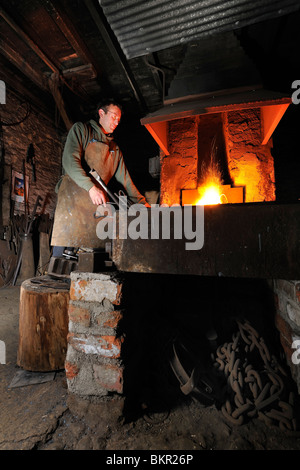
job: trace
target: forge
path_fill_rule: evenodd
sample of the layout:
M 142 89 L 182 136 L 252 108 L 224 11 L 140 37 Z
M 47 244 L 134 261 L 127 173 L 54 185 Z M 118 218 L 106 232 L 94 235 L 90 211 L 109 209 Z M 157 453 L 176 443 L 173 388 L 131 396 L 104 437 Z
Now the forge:
M 260 406 L 255 401 L 263 396 L 251 386 L 253 402 L 245 419 L 259 415 L 268 420 L 269 407 L 263 414 L 266 403 L 272 404 L 282 392 L 288 408 L 292 406 L 283 384 L 288 378 L 273 386 L 270 381 L 281 374 L 283 364 L 287 365 L 293 381 L 291 388 L 299 391 L 300 377 L 295 352 L 300 324 L 299 221 L 299 203 L 279 203 L 276 199 L 276 186 L 272 145 L 272 134 L 290 103 L 290 98 L 261 90 L 248 90 L 168 104 L 162 109 L 141 120 L 160 146 L 160 202 L 147 209 L 119 210 L 113 216 L 117 229 L 106 245 L 106 253 L 109 257 L 104 270 L 95 268 L 95 252 L 87 256 L 93 263 L 84 265 L 80 254 L 76 272 L 71 272 L 69 336 L 66 369 L 70 393 L 81 396 L 98 396 L 115 404 L 119 413 L 124 413 L 123 399 L 137 410 L 149 412 L 154 403 L 162 412 L 182 396 L 196 398 L 205 406 L 217 402 L 227 418 L 236 424 L 244 422 L 239 413 L 247 404 L 235 397 L 237 410 L 224 405 L 220 397 L 221 386 L 211 382 L 215 365 L 237 372 L 230 383 L 236 389 L 239 372 L 248 382 L 253 359 L 258 368 L 261 359 L 262 369 L 251 370 L 253 375 L 263 377 L 267 402 Z M 242 338 L 245 342 L 241 358 L 233 348 Z M 215 191 L 214 200 L 206 199 L 205 190 L 213 186 Z M 261 352 L 260 358 L 250 356 L 256 348 Z M 107 292 L 106 301 L 99 299 L 99 292 Z M 249 355 L 243 367 L 237 365 Z M 228 365 L 222 351 L 227 350 Z M 286 428 L 296 429 L 292 422 Z M 199 372 L 194 361 L 203 368 Z
M 276 201 L 276 188 L 274 164 L 272 153 L 272 134 L 290 103 L 290 98 L 260 89 L 203 96 L 198 99 L 170 103 L 160 110 L 144 118 L 142 122 L 157 141 L 161 149 L 160 162 L 161 166 L 160 179 L 161 190 L 160 197 L 160 206 L 179 207 L 203 205 L 204 209 L 204 243 L 199 250 L 187 251 L 183 240 L 174 239 L 170 241 L 117 239 L 112 243 L 113 259 L 118 269 L 128 271 L 206 275 L 210 276 L 221 275 L 232 277 L 299 279 L 299 270 L 297 261 L 299 254 L 299 204 L 281 204 Z
M 230 424 L 241 424 L 255 418 L 280 425 L 283 430 L 299 431 L 300 378 L 300 251 L 299 158 L 299 72 L 297 62 L 300 9 L 299 0 L 221 1 L 162 2 L 122 0 L 118 9 L 112 0 L 69 2 L 1 0 L 0 15 L 0 106 L 0 163 L 1 185 L 0 224 L 0 286 L 20 284 L 20 298 L 18 366 L 35 373 L 65 370 L 71 412 L 90 409 L 105 429 L 129 416 L 147 415 L 149 419 L 186 400 L 197 400 L 201 406 L 216 405 Z M 97 206 L 92 195 L 99 182 L 95 170 L 113 193 L 123 189 L 134 197 L 133 181 L 145 206 L 132 204 Z M 102 106 L 98 101 L 110 97 L 119 105 Z M 108 172 L 113 154 L 120 157 Z M 87 123 L 92 120 L 97 139 Z
M 161 192 L 162 202 L 170 203 L 193 202 L 192 196 L 185 200 L 186 191 L 199 189 L 212 168 L 220 173 L 220 184 L 243 188 L 243 196 L 236 199 L 228 198 L 227 202 L 258 202 L 275 200 L 275 187 L 274 166 L 271 152 L 272 146 L 272 134 L 291 102 L 289 97 L 259 89 L 240 92 L 234 90 L 225 94 L 208 95 L 191 100 L 168 104 L 160 110 L 147 116 L 141 121 L 157 141 L 163 153 L 161 173 Z

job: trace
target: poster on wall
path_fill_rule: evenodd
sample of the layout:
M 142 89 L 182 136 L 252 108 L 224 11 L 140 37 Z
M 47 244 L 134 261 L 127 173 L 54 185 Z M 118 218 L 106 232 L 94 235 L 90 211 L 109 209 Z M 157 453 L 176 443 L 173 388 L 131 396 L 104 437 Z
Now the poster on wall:
M 12 199 L 17 202 L 24 202 L 25 187 L 26 185 L 26 200 L 28 200 L 28 193 L 29 179 L 27 175 L 25 181 L 26 184 L 24 186 L 24 175 L 21 173 L 12 170 L 12 186 L 11 199 Z

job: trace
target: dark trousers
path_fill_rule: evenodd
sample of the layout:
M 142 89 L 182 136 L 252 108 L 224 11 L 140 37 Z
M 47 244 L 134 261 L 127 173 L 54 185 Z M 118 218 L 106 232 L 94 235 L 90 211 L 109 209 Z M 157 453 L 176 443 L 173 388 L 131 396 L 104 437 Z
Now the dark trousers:
M 62 257 L 63 255 L 64 250 L 66 249 L 70 251 L 74 250 L 73 249 L 73 247 L 66 247 L 58 246 L 54 246 L 52 256 L 57 257 Z

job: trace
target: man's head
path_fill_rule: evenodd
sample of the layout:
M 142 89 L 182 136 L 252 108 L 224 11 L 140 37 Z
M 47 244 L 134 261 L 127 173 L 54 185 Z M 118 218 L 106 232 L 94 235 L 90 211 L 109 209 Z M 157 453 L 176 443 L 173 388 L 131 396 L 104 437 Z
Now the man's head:
M 104 100 L 98 104 L 97 109 L 97 113 L 99 117 L 99 123 L 102 127 L 105 133 L 108 134 L 113 133 L 115 129 L 118 125 L 121 119 L 122 113 L 122 107 L 116 101 L 112 99 L 107 99 L 109 100 Z

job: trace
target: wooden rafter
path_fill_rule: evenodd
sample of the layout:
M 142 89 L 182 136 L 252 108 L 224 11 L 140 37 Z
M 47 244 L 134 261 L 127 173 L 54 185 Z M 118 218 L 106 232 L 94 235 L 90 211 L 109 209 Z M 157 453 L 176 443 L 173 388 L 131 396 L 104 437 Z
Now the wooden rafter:
M 52 75 L 49 79 L 49 87 L 52 93 L 57 107 L 63 120 L 67 130 L 69 130 L 71 127 L 73 123 L 70 118 L 66 109 L 65 104 L 60 91 L 59 88 L 59 78 L 57 74 L 52 74 Z
M 8 60 L 43 90 L 48 90 L 47 85 L 42 74 L 37 71 L 36 69 L 32 68 L 28 62 L 24 61 L 24 59 L 16 49 L 11 47 L 6 43 L 0 39 L 0 51 L 4 57 Z
M 25 32 L 25 31 L 21 29 L 19 25 L 6 13 L 2 7 L 0 7 L 0 15 L 7 23 L 19 36 L 43 61 L 54 73 L 59 73 L 59 71 L 55 64 L 49 59 L 46 55 L 37 45 Z
M 85 65 L 91 66 L 93 78 L 97 76 L 97 72 L 95 67 L 93 63 L 93 59 L 87 48 L 85 44 L 82 40 L 80 36 L 66 14 L 58 5 L 54 5 L 52 1 L 48 0 L 45 5 L 48 13 L 54 18 L 55 22 L 71 45 L 78 56 L 81 58 Z

